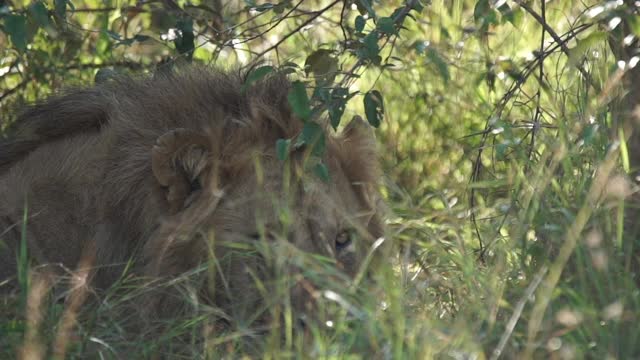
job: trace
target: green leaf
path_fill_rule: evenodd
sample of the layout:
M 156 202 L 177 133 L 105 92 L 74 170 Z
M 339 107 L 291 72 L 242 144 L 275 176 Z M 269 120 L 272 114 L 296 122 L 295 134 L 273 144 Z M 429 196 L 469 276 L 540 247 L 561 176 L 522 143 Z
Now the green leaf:
M 415 43 L 414 41 L 413 47 L 418 54 L 422 55 L 428 49 L 429 45 L 430 45 L 428 41 L 416 41 Z
M 480 24 L 481 28 L 485 30 L 491 25 L 498 25 L 498 17 L 497 12 L 493 9 L 488 0 L 479 0 L 476 4 L 474 8 L 474 20 Z
M 305 62 L 305 71 L 307 74 L 312 73 L 314 74 L 316 82 L 318 86 L 325 86 L 328 84 L 332 83 L 336 76 L 338 71 L 338 60 L 333 55 L 333 51 L 325 49 L 318 49 L 308 56 Z
M 319 162 L 313 167 L 313 171 L 315 175 L 319 177 L 322 181 L 326 182 L 330 182 L 330 178 L 328 169 L 324 163 L 320 162 Z
M 495 150 L 496 158 L 499 160 L 505 160 L 506 152 L 508 149 L 508 145 L 504 143 L 498 143 L 497 145 L 496 143 Z
M 372 18 L 376 19 L 376 14 L 371 5 L 371 4 L 370 0 L 358 0 L 356 4 L 357 7 L 361 15 L 367 14 Z
M 278 15 L 280 15 L 284 13 L 284 11 L 287 7 L 288 3 L 283 1 L 273 6 L 273 12 Z
M 605 42 L 608 37 L 608 33 L 603 31 L 595 31 L 586 37 L 582 39 L 578 40 L 576 46 L 569 50 L 569 65 L 573 66 L 577 64 L 588 50 L 593 47 L 601 44 Z
M 275 71 L 275 69 L 271 66 L 264 66 L 254 69 L 247 77 L 244 83 L 241 88 L 241 91 L 244 92 L 255 82 L 263 78 L 267 75 Z
M 450 79 L 450 75 L 447 64 L 444 60 L 434 48 L 430 47 L 427 51 L 427 57 L 437 68 L 440 75 L 446 84 Z
M 382 33 L 387 34 L 393 34 L 395 31 L 395 24 L 392 18 L 388 17 L 382 17 L 378 19 L 376 26 L 378 30 Z
M 506 21 L 510 22 L 515 28 L 519 29 L 522 23 L 524 17 L 524 13 L 521 7 L 514 8 L 516 9 L 512 8 L 506 3 L 501 6 L 498 9 L 502 15 L 503 19 L 503 22 Z
M 292 109 L 295 115 L 301 118 L 305 122 L 309 120 L 311 116 L 311 110 L 308 96 L 305 87 L 303 83 L 299 81 L 293 82 L 287 98 L 288 102 Z
M 192 58 L 195 47 L 195 38 L 193 26 L 193 18 L 183 18 L 177 21 L 176 28 L 180 31 L 181 35 L 174 40 L 174 44 L 179 54 L 184 55 L 189 62 Z
M 346 104 L 349 99 L 348 88 L 334 88 L 331 93 L 331 99 L 329 100 L 328 111 L 329 116 L 331 124 L 335 131 L 339 125 L 342 117 L 345 110 Z
M 488 0 L 478 0 L 474 8 L 474 19 L 476 22 L 480 22 L 484 20 L 488 13 L 492 10 Z
M 626 22 L 629 26 L 634 35 L 639 36 L 640 36 L 640 16 L 638 15 L 629 14 L 625 14 L 625 20 Z
M 54 0 L 54 6 L 56 15 L 63 19 L 67 18 L 66 17 L 66 11 L 67 1 L 69 0 Z
M 448 29 L 446 27 L 442 26 L 441 25 L 440 30 L 441 36 L 445 38 L 446 39 L 451 39 L 451 36 Z
M 372 31 L 364 38 L 363 42 L 367 50 L 368 50 L 371 55 L 376 55 L 378 54 L 380 50 L 378 44 L 378 32 L 374 31 Z
M 97 55 L 104 57 L 111 50 L 112 46 L 112 42 L 110 37 L 108 33 L 106 32 L 109 25 L 108 17 L 104 14 L 100 14 L 96 21 L 102 29 L 99 34 L 95 47 L 95 52 L 96 50 Z
M 323 128 L 319 124 L 310 121 L 304 124 L 302 131 L 296 143 L 296 147 L 299 147 L 303 145 L 306 145 L 310 147 L 312 155 L 317 156 L 323 156 L 325 149 L 325 136 Z
M 27 43 L 27 38 L 26 17 L 22 15 L 11 14 L 6 16 L 4 20 L 4 31 L 8 34 L 11 41 L 15 48 L 22 52 L 26 51 Z
M 381 123 L 384 113 L 384 107 L 382 94 L 378 90 L 373 90 L 366 93 L 364 99 L 364 104 L 365 112 L 368 122 L 373 126 L 377 128 Z
M 419 13 L 421 13 L 424 8 L 420 1 L 415 1 L 411 9 Z
M 381 62 L 381 58 L 379 55 L 380 49 L 378 43 L 379 32 L 374 30 L 367 34 L 362 41 L 363 46 L 358 53 L 361 60 L 367 60 L 373 62 L 374 64 L 378 64 Z
M 291 140 L 289 139 L 278 139 L 276 142 L 276 150 L 277 158 L 281 161 L 283 161 L 287 159 L 290 151 L 290 146 Z
M 366 22 L 366 21 L 363 16 L 359 15 L 355 18 L 355 28 L 356 32 L 362 32 L 363 28 L 364 29 Z
M 262 12 L 273 9 L 274 8 L 274 4 L 268 3 L 264 3 L 253 7 L 253 10 L 260 12 Z
M 33 17 L 38 25 L 45 28 L 50 26 L 49 19 L 48 11 L 44 3 L 38 1 L 33 3 L 29 7 L 29 12 Z

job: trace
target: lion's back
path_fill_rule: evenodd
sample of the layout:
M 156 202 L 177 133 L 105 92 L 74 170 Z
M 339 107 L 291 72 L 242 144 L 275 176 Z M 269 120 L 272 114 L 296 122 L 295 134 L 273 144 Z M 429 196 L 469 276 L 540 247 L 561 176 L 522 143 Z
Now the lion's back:
M 78 261 L 84 247 L 90 240 L 96 212 L 94 194 L 94 189 L 102 175 L 104 152 L 99 136 L 90 133 L 76 135 L 41 145 L 0 175 L 0 241 L 5 245 L 0 248 L 0 275 L 3 280 L 16 273 L 16 259 L 21 240 L 26 238 L 28 255 L 39 263 L 58 263 L 73 267 Z

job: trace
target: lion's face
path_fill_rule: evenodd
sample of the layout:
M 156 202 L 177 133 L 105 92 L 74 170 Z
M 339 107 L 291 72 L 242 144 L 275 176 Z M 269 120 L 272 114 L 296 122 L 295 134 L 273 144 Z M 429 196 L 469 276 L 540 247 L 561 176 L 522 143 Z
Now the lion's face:
M 277 159 L 274 143 L 269 140 L 257 141 L 234 151 L 217 150 L 206 135 L 186 131 L 170 132 L 159 139 L 153 151 L 153 169 L 168 215 L 150 244 L 156 274 L 171 273 L 192 268 L 199 263 L 210 261 L 215 277 L 208 291 L 216 304 L 235 312 L 233 316 L 252 317 L 257 305 L 265 302 L 265 290 L 272 301 L 284 294 L 275 294 L 284 288 L 289 290 L 291 304 L 299 310 L 310 310 L 318 287 L 334 281 L 343 281 L 356 274 L 364 257 L 376 239 L 383 235 L 375 188 L 376 161 L 370 129 L 358 117 L 338 136 L 328 139 L 326 152 L 322 160 L 329 170 L 329 180 L 322 179 L 313 172 L 309 164 L 315 161 L 305 149 L 292 150 L 285 161 Z M 330 279 L 323 278 L 320 285 L 308 274 L 320 272 L 328 267 L 336 269 Z M 226 153 L 226 158 L 220 161 L 220 152 Z M 287 284 L 278 283 L 285 276 Z

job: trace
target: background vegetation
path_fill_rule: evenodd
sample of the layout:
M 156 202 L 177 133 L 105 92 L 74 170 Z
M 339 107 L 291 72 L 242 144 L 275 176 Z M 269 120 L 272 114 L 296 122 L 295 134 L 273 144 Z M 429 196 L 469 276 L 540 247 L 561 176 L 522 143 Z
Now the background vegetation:
M 388 237 L 400 250 L 387 269 L 377 269 L 377 286 L 323 299 L 336 315 L 303 336 L 290 329 L 281 343 L 278 330 L 265 340 L 259 357 L 396 358 L 617 358 L 640 358 L 640 306 L 636 179 L 640 155 L 634 129 L 638 116 L 633 113 L 638 94 L 637 37 L 640 33 L 638 10 L 633 1 L 582 1 L 396 0 L 172 1 L 111 2 L 94 0 L 0 1 L 0 119 L 6 128 L 22 105 L 44 98 L 62 87 L 103 81 L 114 74 L 160 71 L 190 61 L 224 68 L 253 67 L 251 81 L 274 71 L 285 71 L 296 82 L 289 102 L 300 116 L 323 113 L 337 128 L 343 118 L 362 113 L 377 130 L 385 173 L 383 191 L 392 209 Z M 184 358 L 234 356 L 251 351 L 241 340 L 252 334 L 246 327 L 218 334 L 203 317 L 180 319 L 165 338 L 139 343 L 125 337 L 121 317 L 115 316 L 122 297 L 110 297 L 82 308 L 86 294 L 76 291 L 46 296 L 47 283 L 32 278 L 17 298 L 7 296 L 0 299 L 0 357 L 73 357 L 129 358 L 132 346 L 140 357 L 148 356 L 173 337 L 191 345 L 178 351 Z M 145 290 L 123 282 L 128 297 Z

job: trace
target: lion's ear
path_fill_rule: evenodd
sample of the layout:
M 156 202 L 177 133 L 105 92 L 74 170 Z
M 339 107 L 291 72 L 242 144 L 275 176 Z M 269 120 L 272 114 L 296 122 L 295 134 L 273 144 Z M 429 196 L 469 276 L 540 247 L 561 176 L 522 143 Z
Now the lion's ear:
M 159 137 L 152 149 L 152 171 L 157 181 L 164 189 L 170 213 L 176 213 L 182 209 L 188 196 L 194 191 L 199 177 L 209 165 L 210 142 L 206 136 L 187 129 L 176 129 L 168 132 Z
M 375 136 L 373 132 L 372 127 L 364 120 L 359 115 L 355 115 L 349 123 L 345 127 L 343 131 L 343 136 L 348 139 L 363 141 L 371 141 L 375 142 Z
M 359 116 L 354 116 L 352 120 L 347 124 L 342 132 L 343 148 L 342 155 L 344 164 L 344 168 L 352 182 L 359 182 L 372 183 L 378 181 L 380 174 L 377 157 L 377 145 L 374 132 L 371 126 Z

